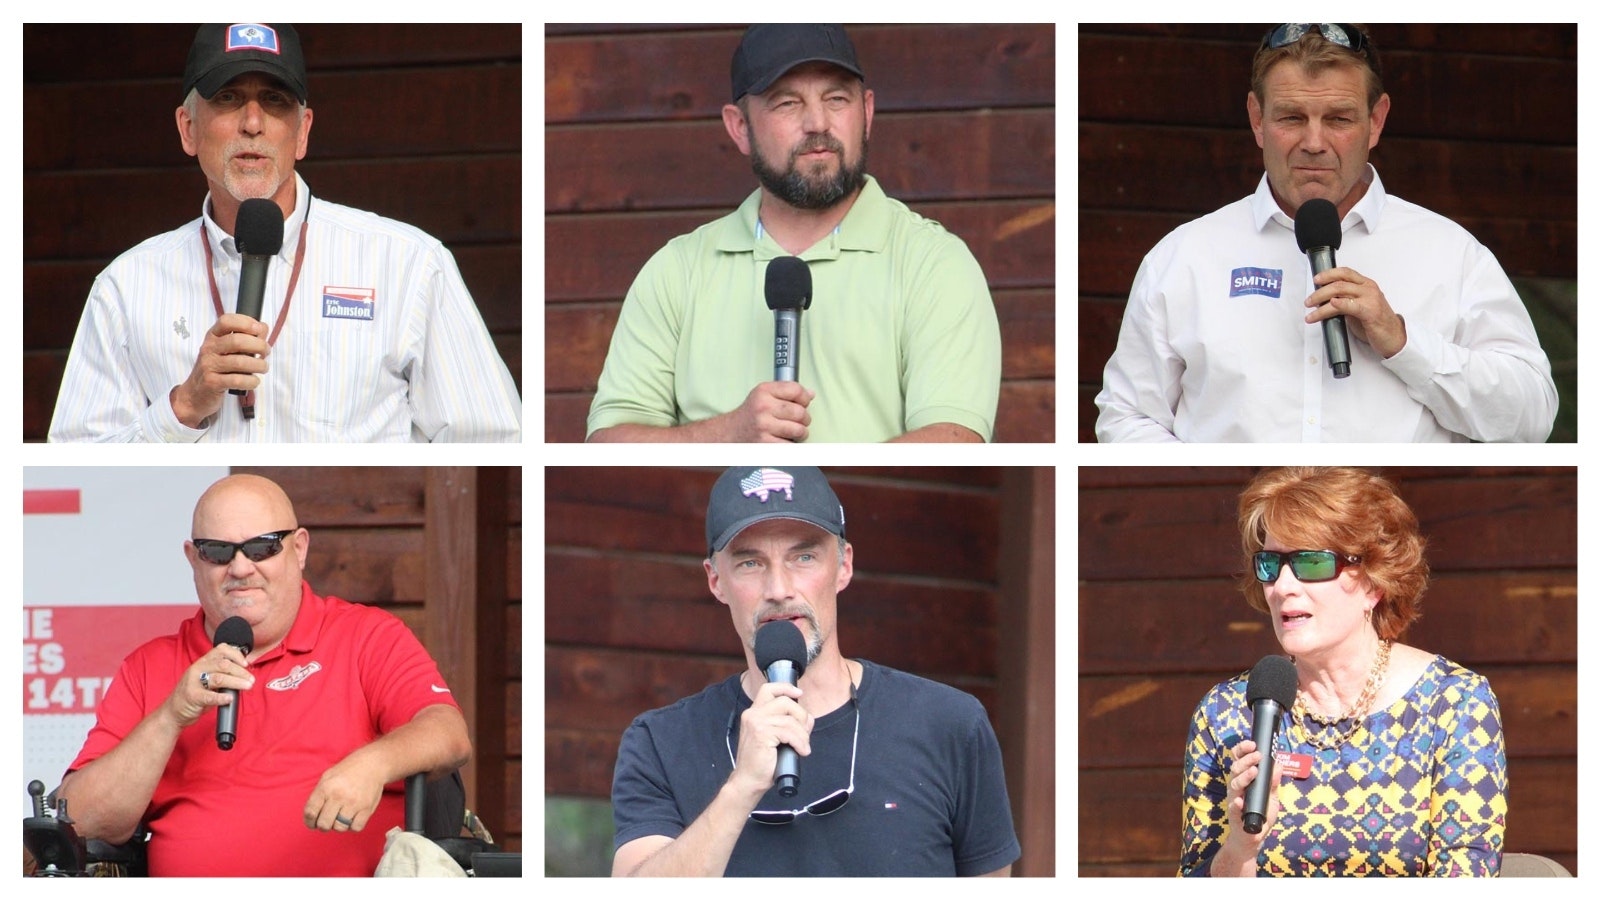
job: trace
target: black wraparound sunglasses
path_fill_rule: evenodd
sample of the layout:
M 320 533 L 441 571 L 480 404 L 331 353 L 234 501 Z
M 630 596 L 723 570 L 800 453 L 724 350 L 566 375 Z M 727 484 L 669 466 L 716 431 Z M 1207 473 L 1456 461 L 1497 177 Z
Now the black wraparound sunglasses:
M 1281 552 L 1263 550 L 1255 553 L 1252 558 L 1254 573 L 1257 580 L 1265 584 L 1276 583 L 1286 562 L 1297 580 L 1304 582 L 1319 582 L 1333 580 L 1346 566 L 1360 562 L 1360 557 L 1327 550 L 1301 550 Z
M 203 539 L 197 538 L 192 541 L 200 557 L 210 563 L 217 565 L 225 565 L 231 562 L 236 554 L 242 552 L 250 562 L 260 562 L 275 556 L 283 550 L 283 540 L 298 529 L 289 529 L 264 534 L 238 543 L 212 539 Z
M 848 787 L 833 792 L 798 809 L 790 810 L 756 810 L 749 813 L 749 818 L 759 823 L 769 825 L 784 825 L 792 823 L 801 815 L 824 816 L 836 812 L 845 806 L 854 790 L 854 775 L 859 735 L 860 718 L 861 712 L 853 681 L 851 687 L 851 702 L 855 709 L 856 718 L 852 743 L 852 754 Z M 725 736 L 731 765 L 737 766 L 731 746 L 731 735 L 736 710 L 730 714 Z

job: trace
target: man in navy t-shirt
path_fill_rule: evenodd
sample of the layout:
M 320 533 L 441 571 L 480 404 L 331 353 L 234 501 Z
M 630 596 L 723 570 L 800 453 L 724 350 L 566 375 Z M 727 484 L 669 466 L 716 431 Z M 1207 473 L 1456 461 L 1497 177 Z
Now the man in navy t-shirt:
M 616 836 L 613 875 L 1007 875 L 1021 851 L 1013 828 L 998 744 L 982 705 L 964 692 L 867 661 L 843 657 L 836 637 L 837 596 L 852 580 L 854 548 L 844 540 L 844 511 L 826 478 L 815 468 L 734 467 L 724 472 L 712 489 L 707 515 L 708 557 L 704 564 L 711 593 L 728 607 L 749 668 L 684 700 L 639 716 L 623 735 L 612 788 Z M 795 686 L 768 680 L 755 659 L 756 630 L 779 621 L 792 621 L 806 643 L 804 672 Z M 781 744 L 798 753 L 801 780 L 796 795 L 783 798 L 774 783 Z

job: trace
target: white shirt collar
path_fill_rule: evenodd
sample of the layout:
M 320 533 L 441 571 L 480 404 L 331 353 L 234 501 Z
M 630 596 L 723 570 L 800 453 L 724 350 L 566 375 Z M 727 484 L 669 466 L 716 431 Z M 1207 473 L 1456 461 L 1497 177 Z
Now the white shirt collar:
M 1367 163 L 1362 179 L 1369 185 L 1365 195 L 1344 218 L 1342 225 L 1345 230 L 1357 223 L 1364 224 L 1369 234 L 1376 231 L 1387 197 L 1382 181 L 1372 163 Z M 1274 222 L 1292 232 L 1294 228 L 1294 220 L 1282 211 L 1272 193 L 1264 173 L 1251 200 L 1252 220 L 1257 231 L 1265 230 L 1269 222 Z
M 297 245 L 299 230 L 305 221 L 309 204 L 309 188 L 298 173 L 294 172 L 296 199 L 294 211 L 285 221 L 283 244 L 278 256 L 285 262 L 292 261 L 294 249 Z M 202 221 L 213 246 L 234 259 L 239 256 L 232 236 L 223 231 L 210 214 L 211 196 L 209 190 L 202 202 Z

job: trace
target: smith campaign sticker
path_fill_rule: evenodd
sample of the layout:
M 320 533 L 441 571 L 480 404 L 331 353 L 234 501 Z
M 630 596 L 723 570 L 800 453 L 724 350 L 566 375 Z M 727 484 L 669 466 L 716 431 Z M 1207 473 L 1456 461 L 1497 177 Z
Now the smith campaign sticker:
M 325 287 L 322 292 L 322 313 L 324 318 L 350 319 L 370 321 L 374 320 L 375 296 L 375 289 L 369 288 L 335 287 Z
M 1236 297 L 1248 295 L 1257 295 L 1275 298 L 1281 298 L 1283 270 L 1248 267 L 1233 269 L 1231 276 L 1229 297 Z

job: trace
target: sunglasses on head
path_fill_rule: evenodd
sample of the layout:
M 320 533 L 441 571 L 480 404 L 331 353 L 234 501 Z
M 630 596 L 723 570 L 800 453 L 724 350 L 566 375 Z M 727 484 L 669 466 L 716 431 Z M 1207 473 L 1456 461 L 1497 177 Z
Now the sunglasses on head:
M 1278 26 L 1264 37 L 1262 43 L 1262 48 L 1277 49 L 1299 42 L 1305 35 L 1315 30 L 1320 33 L 1324 39 L 1357 53 L 1363 53 L 1367 44 L 1366 36 L 1353 25 L 1324 23 L 1286 23 Z
M 221 540 L 196 538 L 192 540 L 200 557 L 210 563 L 217 565 L 227 565 L 232 561 L 236 553 L 242 553 L 250 562 L 260 562 L 278 555 L 282 551 L 284 538 L 293 534 L 296 529 L 289 529 L 265 534 L 236 543 Z
M 1303 582 L 1321 582 L 1335 579 L 1345 566 L 1360 562 L 1360 557 L 1338 553 L 1330 550 L 1301 550 L 1281 552 L 1263 550 L 1253 554 L 1253 565 L 1255 577 L 1264 584 L 1271 584 L 1277 581 L 1286 562 L 1297 580 Z

